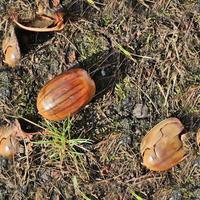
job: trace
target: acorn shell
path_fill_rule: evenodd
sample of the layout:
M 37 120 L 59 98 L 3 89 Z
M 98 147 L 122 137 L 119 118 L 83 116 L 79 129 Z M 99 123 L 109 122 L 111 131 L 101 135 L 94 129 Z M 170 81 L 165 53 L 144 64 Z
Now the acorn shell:
M 4 55 L 4 62 L 10 66 L 12 67 L 16 67 L 16 66 L 19 62 L 21 58 L 21 54 L 19 46 L 17 37 L 15 31 L 15 29 L 13 25 L 10 25 L 10 26 L 2 42 L 2 48 Z
M 0 127 L 0 155 L 7 158 L 12 159 L 14 155 L 16 152 L 18 144 L 17 143 L 15 136 L 15 131 L 13 126 L 4 126 Z
M 14 138 L 13 137 L 9 137 L 7 138 L 3 138 L 0 143 L 0 155 L 4 157 L 6 157 L 10 159 L 14 156 L 16 150 L 13 142 Z
M 94 97 L 96 89 L 94 82 L 86 71 L 80 68 L 74 68 L 57 76 L 48 82 L 41 90 L 38 95 L 37 100 L 37 104 L 38 112 L 45 118 L 49 120 L 57 121 L 62 120 L 74 114 L 80 110 L 84 106 Z
M 185 146 L 184 148 L 183 142 L 181 139 L 181 134 L 184 129 L 184 127 L 178 118 L 169 118 L 167 119 L 162 121 L 152 128 L 148 133 L 143 139 L 141 145 L 140 150 L 143 157 L 143 162 L 145 166 L 151 170 L 156 171 L 162 171 L 167 170 L 171 168 L 180 162 L 185 158 L 187 152 Z

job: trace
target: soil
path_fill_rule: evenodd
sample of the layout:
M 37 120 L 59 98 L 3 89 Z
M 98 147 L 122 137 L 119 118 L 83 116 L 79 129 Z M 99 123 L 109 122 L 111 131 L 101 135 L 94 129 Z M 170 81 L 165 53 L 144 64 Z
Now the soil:
M 22 58 L 17 68 L 10 68 L 3 61 L 3 53 L 0 54 L 0 125 L 18 119 L 24 131 L 31 132 L 40 130 L 39 126 L 56 129 L 62 133 L 62 128 L 70 119 L 60 122 L 53 122 L 49 125 L 37 112 L 36 104 L 37 94 L 47 81 L 74 66 L 80 66 L 87 70 L 96 83 L 97 91 L 94 99 L 70 120 L 70 136 L 66 139 L 68 143 L 77 139 L 88 139 L 92 141 L 77 145 L 72 149 L 59 150 L 61 157 L 53 157 L 54 153 L 58 153 L 59 146 L 52 137 L 35 135 L 32 141 L 20 140 L 20 151 L 10 160 L 0 157 L 0 200 L 9 199 L 17 200 L 28 199 L 39 200 L 48 199 L 52 200 L 73 199 L 109 200 L 154 199 L 159 200 L 200 199 L 200 152 L 195 140 L 197 131 L 200 127 L 200 1 L 188 0 L 153 1 L 133 0 L 103 0 L 92 3 L 88 1 L 70 0 L 61 1 L 65 11 L 65 27 L 63 31 L 52 33 L 36 33 L 26 32 L 16 28 L 17 35 L 22 53 Z M 140 144 L 143 137 L 155 124 L 169 117 L 178 117 L 184 125 L 190 151 L 186 159 L 168 171 L 160 172 L 152 172 L 143 165 L 140 153 Z M 6 26 L 11 23 L 8 19 L 9 14 L 17 11 L 21 15 L 35 8 L 34 1 L 28 0 L 7 1 L 1 0 L 0 5 L 0 44 L 6 31 Z M 68 64 L 68 51 L 75 50 L 77 54 L 77 62 Z M 71 151 L 78 153 L 70 156 Z M 48 143 L 36 143 L 42 140 Z

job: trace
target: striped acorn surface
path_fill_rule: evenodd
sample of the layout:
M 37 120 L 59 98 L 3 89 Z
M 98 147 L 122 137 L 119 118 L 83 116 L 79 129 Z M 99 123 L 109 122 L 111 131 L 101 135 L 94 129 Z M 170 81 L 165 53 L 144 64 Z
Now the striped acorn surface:
M 37 98 L 37 108 L 40 115 L 49 120 L 57 121 L 62 120 L 74 114 L 80 110 L 84 106 L 94 97 L 96 91 L 96 87 L 94 82 L 89 75 L 84 69 L 78 68 L 74 68 L 57 76 L 48 82 L 40 91 Z

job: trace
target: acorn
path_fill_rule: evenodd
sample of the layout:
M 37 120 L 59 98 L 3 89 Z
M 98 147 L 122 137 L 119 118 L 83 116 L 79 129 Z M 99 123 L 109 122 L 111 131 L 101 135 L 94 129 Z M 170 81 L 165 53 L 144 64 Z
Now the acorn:
M 17 149 L 18 143 L 16 139 L 16 134 L 15 127 L 13 126 L 3 126 L 1 127 L 0 128 L 0 155 L 7 158 L 12 159 Z
M 18 42 L 18 40 L 15 31 L 15 27 L 12 25 L 10 25 L 10 26 L 6 33 L 2 42 L 2 48 L 4 55 L 4 62 L 10 66 L 11 67 L 16 67 L 16 66 L 19 62 L 21 58 L 21 54 L 20 49 Z
M 140 148 L 140 151 L 143 157 L 143 164 L 149 169 L 155 171 L 162 171 L 167 170 L 171 168 L 180 162 L 185 159 L 187 152 L 187 148 L 184 146 L 183 139 L 182 139 L 184 127 L 180 120 L 176 118 L 169 118 L 162 121 L 152 128 L 142 140 Z
M 95 84 L 88 73 L 84 69 L 80 68 L 74 68 L 67 71 L 57 76 L 48 82 L 40 91 L 37 98 L 37 108 L 40 115 L 49 120 L 58 121 L 63 120 L 72 115 L 76 113 L 83 107 L 91 101 L 95 94 L 96 88 Z

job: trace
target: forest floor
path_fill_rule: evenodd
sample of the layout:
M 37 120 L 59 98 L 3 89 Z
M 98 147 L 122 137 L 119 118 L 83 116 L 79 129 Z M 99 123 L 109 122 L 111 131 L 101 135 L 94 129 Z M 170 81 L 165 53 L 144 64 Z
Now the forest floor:
M 0 159 L 0 199 L 29 200 L 69 200 L 73 199 L 98 200 L 140 200 L 145 199 L 166 200 L 200 199 L 200 153 L 195 140 L 197 131 L 200 127 L 200 2 L 193 0 L 146 0 L 102 0 L 89 3 L 83 0 L 63 0 L 62 4 L 65 9 L 65 15 L 66 21 L 64 30 L 54 33 L 29 33 L 19 30 L 19 41 L 26 35 L 31 36 L 31 42 L 21 45 L 22 58 L 17 68 L 9 68 L 3 61 L 3 53 L 0 54 L 0 124 L 5 124 L 5 119 L 12 121 L 17 118 L 21 125 L 23 130 L 29 132 L 40 130 L 38 126 L 46 128 L 55 135 L 49 135 L 43 136 L 35 135 L 31 143 L 25 140 L 20 140 L 21 150 L 15 155 L 14 160 Z M 66 55 L 69 47 L 73 47 L 78 55 L 78 65 L 86 69 L 96 83 L 97 90 L 95 98 L 84 108 L 70 119 L 60 122 L 49 122 L 45 120 L 38 114 L 36 106 L 37 95 L 44 84 L 55 76 L 69 69 L 70 65 L 66 65 Z M 189 135 L 188 140 L 190 150 L 186 159 L 168 171 L 156 172 L 151 171 L 142 164 L 142 157 L 140 153 L 140 144 L 143 137 L 155 124 L 169 117 L 176 117 L 180 119 Z M 24 12 L 35 7 L 33 0 L 0 0 L 0 44 L 5 33 L 7 15 L 17 9 Z M 57 138 L 55 134 L 63 136 Z

